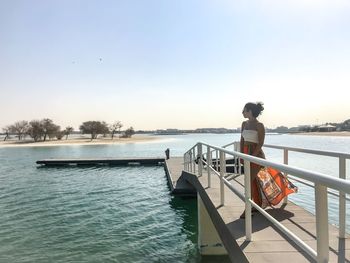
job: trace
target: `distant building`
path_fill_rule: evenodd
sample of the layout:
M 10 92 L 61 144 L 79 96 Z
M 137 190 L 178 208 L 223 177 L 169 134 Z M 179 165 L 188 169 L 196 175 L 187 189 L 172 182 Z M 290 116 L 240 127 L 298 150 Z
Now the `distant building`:
M 334 131 L 336 130 L 336 126 L 335 126 L 328 124 L 326 125 L 322 125 L 318 127 L 319 131 L 322 132 L 329 132 Z
M 157 129 L 159 130 L 156 130 L 155 134 L 158 135 L 173 135 L 182 134 L 184 133 L 180 130 L 176 129 L 169 129 L 163 130 Z
M 237 132 L 233 129 L 221 128 L 198 128 L 193 132 L 198 133 L 220 133 L 218 134 L 227 133 L 232 133 Z

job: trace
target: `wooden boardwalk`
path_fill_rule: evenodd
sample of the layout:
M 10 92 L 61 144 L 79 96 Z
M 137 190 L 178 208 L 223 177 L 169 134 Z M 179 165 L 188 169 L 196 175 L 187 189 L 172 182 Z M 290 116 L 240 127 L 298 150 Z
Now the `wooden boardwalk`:
M 245 220 L 238 218 L 244 210 L 244 202 L 225 186 L 225 206 L 220 206 L 219 180 L 218 176 L 212 174 L 211 179 L 211 187 L 208 188 L 206 171 L 203 171 L 203 176 L 199 177 L 182 171 L 183 167 L 183 157 L 175 157 L 165 161 L 169 176 L 175 194 L 178 181 L 185 180 L 201 195 L 202 199 L 207 199 L 210 203 L 207 207 L 208 212 L 233 263 L 238 261 L 234 251 L 230 246 L 233 240 L 241 248 L 248 262 L 267 262 L 271 263 L 276 262 L 315 262 L 312 258 L 304 252 L 264 217 L 258 213 L 252 217 L 252 241 L 249 242 L 245 241 Z M 316 249 L 316 223 L 315 216 L 304 209 L 289 201 L 284 207 L 268 208 L 265 210 L 314 249 Z M 338 228 L 329 224 L 329 262 L 338 262 L 336 263 L 350 262 L 350 242 L 349 235 L 344 239 L 338 239 Z M 243 193 L 243 176 L 235 177 L 231 175 L 226 178 Z M 220 220 L 215 220 L 219 216 Z

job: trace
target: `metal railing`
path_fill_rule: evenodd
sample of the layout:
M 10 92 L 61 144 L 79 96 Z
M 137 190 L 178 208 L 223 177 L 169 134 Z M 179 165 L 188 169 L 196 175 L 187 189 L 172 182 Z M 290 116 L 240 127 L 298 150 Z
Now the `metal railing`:
M 313 258 L 319 262 L 328 262 L 329 256 L 328 210 L 327 189 L 339 192 L 339 237 L 344 238 L 346 234 L 345 228 L 346 222 L 346 194 L 350 194 L 350 182 L 345 179 L 346 173 L 346 160 L 350 158 L 350 154 L 312 150 L 288 147 L 269 145 L 263 145 L 267 147 L 284 150 L 284 164 L 269 161 L 239 152 L 239 142 L 235 142 L 221 147 L 214 146 L 199 142 L 190 149 L 184 155 L 184 170 L 202 176 L 204 171 L 203 164 L 206 164 L 206 169 L 208 181 L 208 187 L 211 187 L 211 175 L 214 174 L 220 178 L 220 202 L 223 206 L 225 202 L 224 187 L 225 185 L 234 193 L 245 202 L 245 233 L 247 241 L 251 240 L 252 231 L 251 210 L 251 205 L 255 208 L 279 229 L 283 232 Z M 304 183 L 306 181 L 314 184 L 315 192 L 316 235 L 317 243 L 317 247 L 316 251 L 259 206 L 251 199 L 250 176 L 250 163 L 255 163 L 260 165 L 277 169 L 291 177 Z M 339 158 L 339 178 L 295 167 L 288 166 L 288 151 L 294 151 L 322 155 Z M 243 194 L 237 189 L 225 178 L 226 168 L 226 155 L 233 157 L 234 163 L 240 163 L 240 159 L 244 159 L 244 185 L 245 189 Z M 234 173 L 241 174 L 241 169 L 234 165 Z M 225 148 L 233 145 L 233 152 Z M 203 152 L 203 147 L 206 147 L 206 153 Z
M 324 151 L 291 147 L 281 146 L 265 144 L 263 148 L 270 148 L 274 149 L 283 150 L 283 163 L 288 165 L 289 161 L 289 152 L 296 152 L 317 155 L 331 157 L 338 159 L 338 178 L 346 179 L 346 160 L 350 158 L 350 154 L 336 152 L 330 151 Z M 339 238 L 345 238 L 346 232 L 346 200 L 350 201 L 350 199 L 346 197 L 346 194 L 342 192 L 336 193 L 338 192 L 329 191 L 328 189 L 328 193 L 339 198 L 339 216 L 338 214 L 339 222 Z M 315 187 L 311 184 L 293 176 L 289 176 L 294 180 L 298 182 L 313 188 Z M 239 142 L 234 142 L 223 146 L 223 148 L 227 148 L 233 146 L 234 151 L 235 150 L 239 149 Z M 287 203 L 288 198 L 287 197 L 284 199 L 284 203 Z

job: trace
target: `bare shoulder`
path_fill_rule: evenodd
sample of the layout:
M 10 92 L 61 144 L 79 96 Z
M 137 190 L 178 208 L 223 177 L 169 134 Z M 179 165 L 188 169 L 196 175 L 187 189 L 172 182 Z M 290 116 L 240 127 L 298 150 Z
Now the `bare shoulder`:
M 264 131 L 265 128 L 263 123 L 259 122 L 257 122 L 257 129 L 263 129 Z

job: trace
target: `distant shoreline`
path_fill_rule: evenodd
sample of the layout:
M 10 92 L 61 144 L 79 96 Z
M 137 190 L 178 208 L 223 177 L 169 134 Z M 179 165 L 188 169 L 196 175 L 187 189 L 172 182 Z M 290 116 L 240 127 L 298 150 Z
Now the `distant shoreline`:
M 77 145 L 105 145 L 114 144 L 137 143 L 142 143 L 154 141 L 159 141 L 163 140 L 162 136 L 156 135 L 151 135 L 137 134 L 130 138 L 119 138 L 117 137 L 112 140 L 110 137 L 106 138 L 100 138 L 92 140 L 87 137 L 71 138 L 59 140 L 51 140 L 35 142 L 31 140 L 21 140 L 11 139 L 6 141 L 0 140 L 0 147 L 35 147 L 54 146 Z M 339 132 L 335 131 L 336 132 L 307 132 L 285 133 L 281 133 L 279 134 L 294 135 L 320 136 L 350 137 L 350 131 L 343 131 Z
M 339 137 L 343 136 L 346 137 L 350 136 L 350 131 L 335 131 L 333 132 L 305 132 L 291 133 L 289 134 L 298 135 L 303 135 L 320 136 L 334 136 Z
M 79 138 L 71 138 L 59 140 L 51 140 L 35 142 L 31 140 L 27 140 L 21 141 L 12 139 L 7 141 L 0 141 L 0 147 L 42 147 L 46 146 L 77 145 L 101 145 L 116 144 L 131 143 L 150 142 L 148 141 L 162 140 L 158 137 L 149 135 L 150 136 L 144 135 L 135 135 L 130 138 L 119 138 L 117 137 L 112 140 L 111 138 L 98 138 L 91 141 L 91 139 L 85 137 Z

